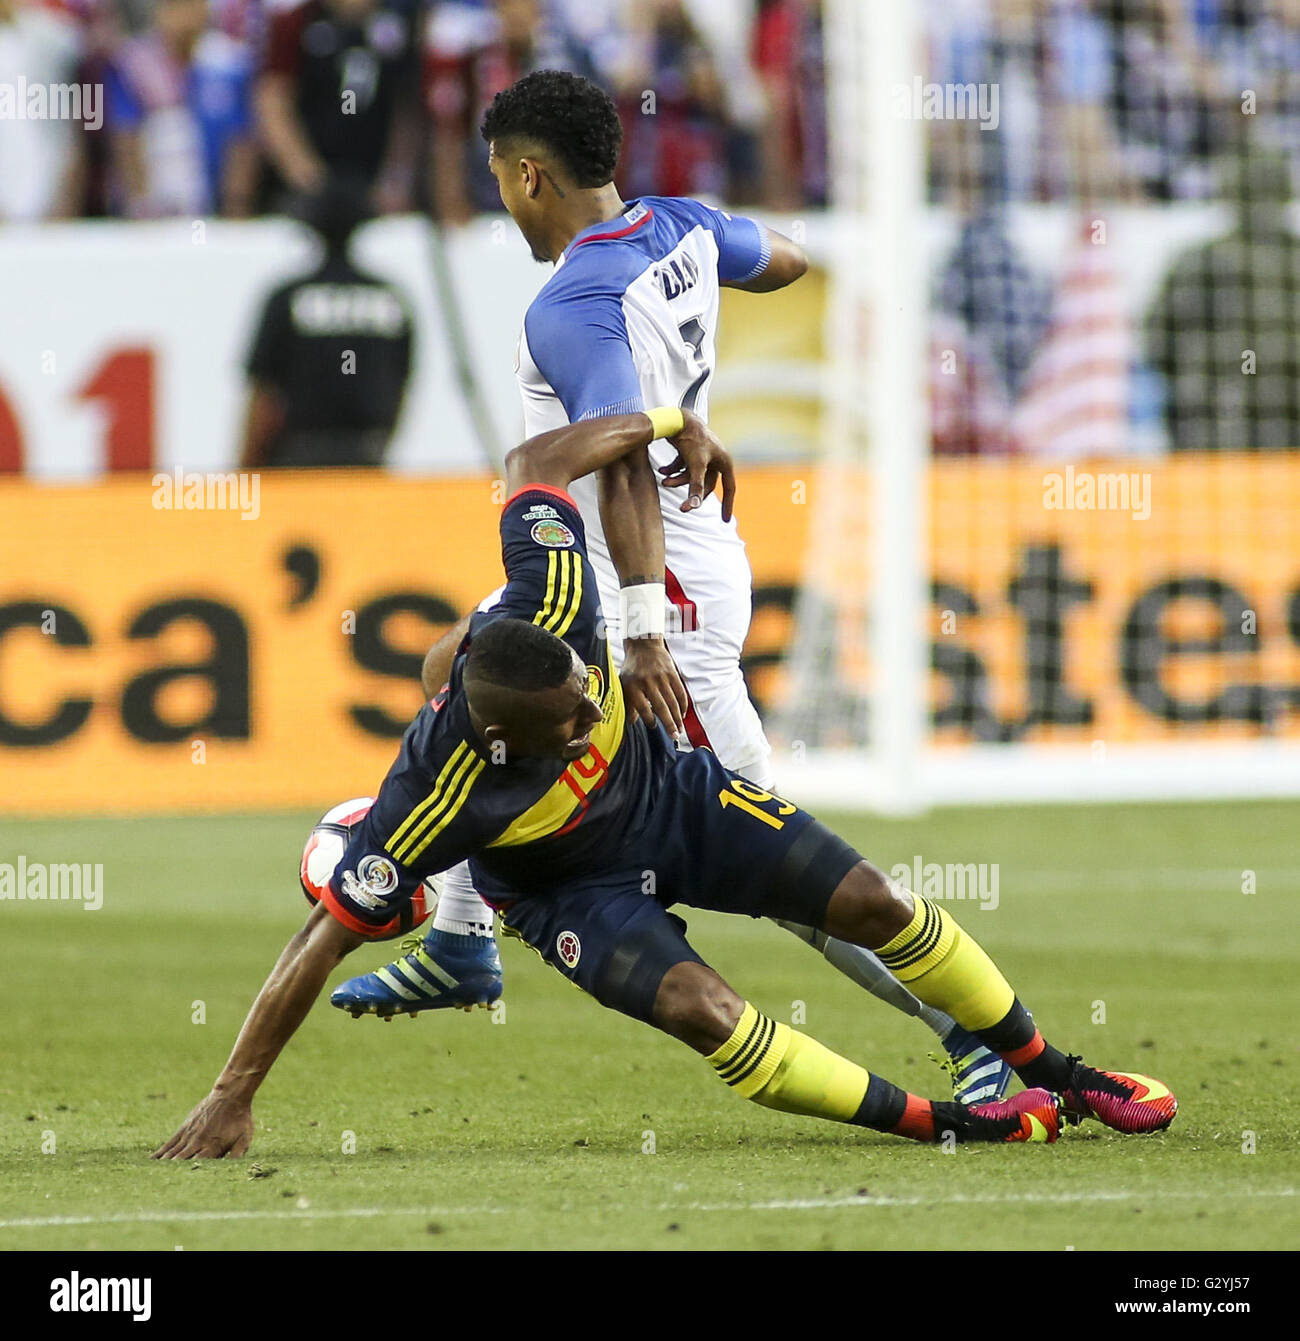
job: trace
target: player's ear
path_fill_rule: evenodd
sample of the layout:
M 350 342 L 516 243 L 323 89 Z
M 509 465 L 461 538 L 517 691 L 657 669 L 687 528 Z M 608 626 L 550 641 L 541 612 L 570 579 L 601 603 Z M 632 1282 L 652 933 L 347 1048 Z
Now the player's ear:
M 493 764 L 500 765 L 509 762 L 511 749 L 507 729 L 499 724 L 486 727 L 482 734 L 488 749 L 489 756 Z
M 525 194 L 529 199 L 535 199 L 540 193 L 542 182 L 542 171 L 535 161 L 526 158 L 521 160 L 521 167 L 523 171 L 523 182 Z

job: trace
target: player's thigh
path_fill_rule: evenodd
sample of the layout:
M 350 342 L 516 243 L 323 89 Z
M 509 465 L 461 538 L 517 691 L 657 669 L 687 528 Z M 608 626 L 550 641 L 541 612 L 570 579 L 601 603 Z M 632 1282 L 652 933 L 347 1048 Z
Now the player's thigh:
M 748 692 L 740 662 L 749 623 L 748 567 L 744 568 L 742 585 L 727 599 L 710 599 L 700 604 L 696 624 L 681 632 L 669 633 L 665 640 L 691 699 L 691 719 L 687 723 L 693 744 L 710 747 L 724 765 L 763 785 L 770 781 L 770 746 Z
M 724 767 L 739 774 L 763 789 L 769 789 L 772 783 L 771 748 L 737 663 L 732 678 L 707 699 L 700 699 L 687 681 L 692 697 L 692 707 L 706 746 L 712 750 Z
M 703 633 L 719 649 L 728 648 L 738 657 L 748 632 L 752 609 L 752 575 L 744 545 L 733 533 L 725 530 L 711 537 L 701 531 L 692 523 L 684 527 L 665 527 L 665 565 L 669 599 L 679 612 L 670 623 L 669 636 L 679 631 L 688 636 L 693 632 Z M 689 533 L 689 542 L 683 542 L 683 533 Z
M 648 1023 L 654 1023 L 654 1006 L 664 977 L 679 964 L 705 964 L 685 938 L 685 924 L 643 891 L 643 872 L 637 869 L 615 879 L 586 883 L 555 893 L 499 904 L 505 930 L 519 936 L 565 977 L 607 1007 Z
M 652 853 L 658 851 L 665 882 L 660 898 L 724 912 L 773 917 L 823 929 L 831 897 L 862 858 L 854 848 L 808 812 L 727 769 L 706 749 L 679 757 L 652 820 Z M 654 856 L 647 863 L 655 870 Z

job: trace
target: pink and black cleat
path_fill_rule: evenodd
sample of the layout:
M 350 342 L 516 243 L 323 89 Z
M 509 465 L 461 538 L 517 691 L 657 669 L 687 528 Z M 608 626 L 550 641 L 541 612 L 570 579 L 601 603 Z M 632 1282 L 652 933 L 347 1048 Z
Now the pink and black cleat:
M 1062 1101 L 1067 1120 L 1076 1124 L 1084 1118 L 1093 1118 L 1111 1129 L 1128 1134 L 1139 1134 L 1165 1130 L 1171 1123 L 1178 1110 L 1178 1099 L 1159 1081 L 1143 1075 L 1102 1071 L 1085 1065 L 1080 1057 L 1070 1056 L 1071 1081 L 1062 1091 Z

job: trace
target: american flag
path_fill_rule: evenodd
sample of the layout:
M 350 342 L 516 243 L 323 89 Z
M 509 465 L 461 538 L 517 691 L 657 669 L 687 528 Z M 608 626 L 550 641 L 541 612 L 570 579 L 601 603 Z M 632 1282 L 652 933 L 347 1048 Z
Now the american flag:
M 1129 372 L 1133 349 L 1133 337 L 1120 280 L 1110 260 L 1104 241 L 1097 240 L 1095 220 L 1085 220 L 1055 297 L 1052 320 L 1012 416 L 1011 434 L 1018 452 L 1034 457 L 1060 459 L 1124 454 L 1130 447 L 1128 431 Z

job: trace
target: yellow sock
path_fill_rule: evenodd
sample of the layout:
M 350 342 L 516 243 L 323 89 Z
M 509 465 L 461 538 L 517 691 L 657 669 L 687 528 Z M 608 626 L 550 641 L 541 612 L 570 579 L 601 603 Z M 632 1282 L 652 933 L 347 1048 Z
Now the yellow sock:
M 969 934 L 964 932 L 946 911 L 921 895 L 913 894 L 915 909 L 910 925 L 874 953 L 923 1002 L 947 1013 L 967 1030 L 987 1029 L 1004 1019 L 1014 1003 L 1014 992 L 989 957 Z
M 747 1002 L 732 1036 L 708 1060 L 720 1077 L 743 1097 L 775 1110 L 848 1122 L 853 1119 L 862 1106 L 871 1078 L 866 1070 L 837 1055 L 812 1038 L 768 1018 Z

